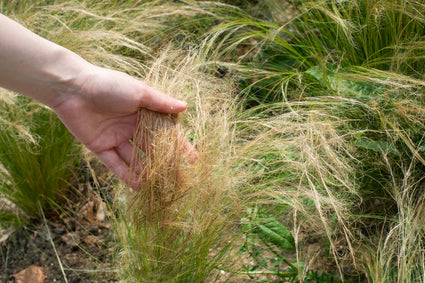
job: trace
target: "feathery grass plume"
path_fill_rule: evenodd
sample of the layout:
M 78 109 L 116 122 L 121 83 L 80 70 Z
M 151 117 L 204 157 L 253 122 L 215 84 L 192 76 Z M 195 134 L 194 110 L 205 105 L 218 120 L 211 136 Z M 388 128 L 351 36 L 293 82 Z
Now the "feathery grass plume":
M 401 165 L 403 171 L 403 175 L 397 174 L 398 168 L 389 160 L 388 153 L 383 153 L 384 164 L 391 173 L 391 180 L 388 181 L 388 190 L 390 194 L 397 206 L 397 214 L 391 217 L 386 217 L 384 223 L 375 234 L 373 238 L 367 240 L 362 248 L 362 261 L 365 273 L 370 282 L 425 282 L 425 265 L 423 247 L 423 239 L 424 231 L 423 218 L 425 213 L 423 187 L 423 176 L 418 177 L 416 171 L 417 164 L 413 155 L 412 156 L 413 163 Z M 371 215 L 371 218 L 379 216 Z
M 181 129 L 178 129 L 178 114 L 166 114 L 156 113 L 142 108 L 139 112 L 139 126 L 133 138 L 133 145 L 140 150 L 134 156 L 132 162 L 132 169 L 138 166 L 143 167 L 140 173 L 133 172 L 133 174 L 139 175 L 137 181 L 140 187 L 134 188 L 139 191 L 137 199 L 142 202 L 134 205 L 145 208 L 137 212 L 136 218 L 145 221 L 151 222 L 164 221 L 172 223 L 175 217 L 173 212 L 177 210 L 173 206 L 178 200 L 183 198 L 190 190 L 190 184 L 185 184 L 183 173 L 184 166 L 180 166 L 184 158 L 182 154 L 184 150 L 182 144 L 184 137 L 180 135 Z
M 325 235 L 330 241 L 330 252 L 342 270 L 344 266 L 355 267 L 358 272 L 365 272 L 364 265 L 371 269 L 374 261 L 381 266 L 373 271 L 380 270 L 386 274 L 384 280 L 394 281 L 398 278 L 412 278 L 422 267 L 409 261 L 404 253 L 407 248 L 417 261 L 422 254 L 420 236 L 423 230 L 414 215 L 423 215 L 423 162 L 424 104 L 422 94 L 423 82 L 412 77 L 366 68 L 360 68 L 354 73 L 327 74 L 333 89 L 323 90 L 328 96 L 305 97 L 301 100 L 278 103 L 273 107 L 267 103 L 250 109 L 247 113 L 247 135 L 263 140 L 264 147 L 255 158 L 259 164 L 258 175 L 254 183 L 258 195 L 267 194 L 271 197 L 262 201 L 269 204 L 282 204 L 294 218 L 294 232 L 299 231 L 317 236 Z M 361 257 L 365 248 L 374 251 L 380 238 L 386 240 L 384 252 L 368 257 Z M 298 244 L 298 256 L 302 259 L 302 247 L 304 238 Z M 386 273 L 379 268 L 388 267 L 392 272 Z M 260 137 L 267 132 L 270 137 Z M 390 254 L 396 248 L 400 251 Z M 406 234 L 409 229 L 413 233 Z
M 402 186 L 418 201 L 423 197 L 419 189 L 412 193 L 413 183 L 422 188 L 424 121 L 423 80 L 424 66 L 423 61 L 424 21 L 425 7 L 421 1 L 392 0 L 388 1 L 293 1 L 294 17 L 281 19 L 274 12 L 266 13 L 259 19 L 236 10 L 216 11 L 224 21 L 212 31 L 206 44 L 209 54 L 220 60 L 227 60 L 230 54 L 241 56 L 223 65 L 239 70 L 248 96 L 253 100 L 248 106 L 269 107 L 262 104 L 271 101 L 285 101 L 280 109 L 268 112 L 271 121 L 278 115 L 300 117 L 306 115 L 312 119 L 300 119 L 287 129 L 285 125 L 273 127 L 267 122 L 262 124 L 274 129 L 284 129 L 275 140 L 286 138 L 285 133 L 300 141 L 303 146 L 285 155 L 276 150 L 283 157 L 297 158 L 285 167 L 286 174 L 281 173 L 281 179 L 296 177 L 290 182 L 301 191 L 312 191 L 316 213 L 304 214 L 311 219 L 321 216 L 320 224 L 328 236 L 341 234 L 352 243 L 349 266 L 356 260 L 358 269 L 363 264 L 358 257 L 359 249 L 365 242 L 364 234 L 376 239 L 373 227 L 384 226 L 382 219 L 399 217 L 406 214 L 401 211 L 401 198 L 393 198 L 390 188 L 400 188 L 399 184 L 389 186 L 388 180 L 404 180 L 405 164 L 414 164 L 409 180 L 410 186 Z M 291 196 L 290 186 L 284 182 L 275 182 L 275 192 L 267 186 L 276 200 L 294 207 L 294 211 L 307 211 L 307 203 Z M 279 173 L 279 154 L 256 159 L 267 165 L 272 174 L 263 176 L 272 178 Z M 402 267 L 381 258 L 391 267 L 402 272 Z M 375 219 L 368 225 L 362 224 L 364 218 Z M 294 166 L 304 160 L 305 170 Z M 335 219 L 324 217 L 328 211 Z M 305 129 L 295 133 L 291 128 Z M 269 3 L 283 3 L 286 1 L 269 1 Z M 324 203 L 331 205 L 321 210 Z M 401 234 L 390 239 L 403 238 Z M 324 128 L 315 130 L 320 123 Z M 402 254 L 396 261 L 403 261 Z M 311 128 L 302 128 L 311 123 Z M 338 252 L 333 255 L 339 259 Z M 253 123 L 254 133 L 257 126 Z M 382 205 L 374 205 L 376 201 Z
M 362 163 L 374 164 L 374 170 L 364 171 L 376 181 L 365 183 L 364 190 L 369 196 L 365 204 L 370 206 L 369 210 L 364 208 L 358 228 L 375 241 L 363 239 L 361 247 L 365 255 L 362 262 L 366 274 L 371 282 L 425 282 L 423 275 L 425 270 L 423 254 L 423 216 L 425 212 L 423 186 L 423 174 L 425 162 L 423 155 L 423 134 L 425 130 L 424 117 L 425 104 L 422 97 L 418 94 L 423 92 L 423 81 L 413 77 L 377 70 L 364 70 L 360 73 L 364 80 L 371 80 L 383 86 L 387 86 L 388 90 L 379 96 L 375 103 L 368 102 L 369 111 L 377 113 L 380 129 L 379 133 L 375 133 L 378 138 L 366 144 L 361 143 L 360 151 L 367 147 L 370 154 L 370 159 L 363 157 Z
M 144 109 L 140 111 L 139 128 L 133 140 L 136 149 L 131 166 L 133 172 L 138 172 L 139 176 L 137 190 L 127 191 L 123 214 L 118 221 L 116 230 L 122 249 L 120 256 L 123 269 L 123 278 L 132 282 L 206 282 L 213 270 L 222 260 L 228 246 L 231 233 L 227 229 L 234 223 L 238 210 L 238 206 L 236 186 L 240 175 L 232 169 L 232 141 L 233 137 L 231 121 L 234 109 L 231 99 L 233 88 L 231 81 L 217 79 L 200 71 L 201 62 L 196 53 L 187 55 L 167 50 L 151 65 L 151 69 L 146 78 L 151 85 L 179 98 L 189 102 L 189 109 L 181 116 L 155 113 Z M 186 136 L 196 148 L 198 157 L 194 160 L 187 156 Z
M 299 265 L 310 260 L 303 251 L 303 246 L 308 239 L 300 238 L 299 234 L 306 233 L 315 238 L 320 237 L 328 238 L 330 243 L 329 255 L 335 259 L 336 263 L 342 269 L 341 258 L 348 256 L 355 263 L 354 237 L 351 229 L 352 223 L 352 205 L 360 200 L 351 148 L 348 136 L 341 136 L 338 129 L 348 121 L 331 115 L 319 109 L 315 110 L 308 102 L 295 104 L 281 103 L 262 105 L 245 112 L 246 117 L 239 126 L 240 134 L 252 141 L 246 143 L 243 153 L 252 175 L 248 186 L 253 204 L 259 204 L 285 224 L 293 227 L 292 232 L 296 240 L 297 261 Z M 289 106 L 299 109 L 290 112 L 282 111 Z M 346 244 L 343 251 L 336 243 L 342 241 Z
M 214 15 L 196 4 L 179 3 L 174 1 L 160 1 L 156 0 L 148 1 L 132 0 L 123 2 L 114 0 L 104 1 L 83 0 L 77 1 L 33 1 L 25 0 L 17 4 L 9 1 L 0 1 L 3 13 L 11 17 L 36 33 L 77 53 L 93 64 L 121 70 L 133 75 L 140 77 L 146 67 L 142 62 L 152 57 L 161 46 L 177 38 L 174 42 L 186 42 L 186 38 L 192 38 L 207 26 L 212 24 Z M 205 5 L 213 5 L 209 3 Z
M 257 18 L 246 14 L 237 9 L 214 9 L 222 23 L 211 30 L 209 37 L 210 55 L 221 60 L 229 57 L 246 63 L 245 67 L 240 69 L 247 81 L 255 84 L 261 94 L 254 98 L 264 101 L 283 98 L 280 89 L 287 87 L 296 88 L 299 84 L 299 77 L 303 76 L 306 83 L 315 85 L 315 81 L 305 73 L 309 68 L 320 67 L 324 73 L 329 65 L 334 65 L 342 68 L 354 66 L 368 67 L 421 77 L 423 73 L 423 64 L 424 18 L 422 12 L 425 8 L 421 1 L 394 0 L 388 1 L 373 0 L 349 1 L 326 0 L 320 1 L 291 1 L 293 7 L 289 9 L 286 0 L 271 0 L 265 4 L 271 8 Z

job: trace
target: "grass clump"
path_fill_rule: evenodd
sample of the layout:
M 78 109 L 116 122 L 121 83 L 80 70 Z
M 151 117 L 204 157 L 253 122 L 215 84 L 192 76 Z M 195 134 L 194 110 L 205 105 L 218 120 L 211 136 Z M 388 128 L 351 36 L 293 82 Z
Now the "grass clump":
M 335 70 L 343 72 L 345 68 L 360 67 L 377 69 L 422 78 L 422 62 L 423 20 L 420 12 L 424 5 L 419 1 L 406 1 L 402 0 L 382 1 L 280 1 L 273 0 L 264 2 L 262 12 L 257 17 L 249 15 L 236 8 L 215 11 L 223 23 L 211 30 L 209 39 L 218 42 L 217 48 L 210 48 L 211 54 L 223 58 L 229 58 L 228 54 L 233 54 L 232 58 L 245 63 L 241 69 L 248 82 L 255 82 L 258 87 L 256 98 L 265 102 L 275 99 L 286 99 L 281 89 L 300 86 L 300 79 L 303 79 L 303 85 L 315 85 L 308 70 L 315 67 L 326 76 L 327 69 L 331 67 Z
M 276 280 L 305 280 L 324 277 L 325 264 L 317 267 L 317 261 L 333 264 L 340 279 L 360 274 L 371 282 L 392 282 L 421 281 L 424 271 L 422 241 L 424 146 L 424 70 L 423 66 L 424 6 L 420 1 L 395 0 L 385 1 L 285 1 L 244 1 L 244 10 L 221 3 L 203 2 L 128 1 L 124 3 L 87 1 L 52 3 L 23 1 L 19 8 L 7 2 L 2 9 L 22 13 L 21 22 L 58 43 L 78 52 L 93 63 L 118 69 L 143 78 L 151 85 L 189 103 L 189 111 L 179 116 L 169 116 L 142 110 L 140 114 L 140 127 L 133 141 L 138 150 L 134 154 L 132 169 L 139 176 L 137 190 L 126 189 L 117 204 L 120 212 L 115 224 L 115 233 L 120 244 L 119 261 L 122 276 L 126 281 L 198 282 L 215 280 L 216 268 L 253 277 L 259 275 L 276 276 Z M 250 255 L 257 263 L 250 268 L 237 261 L 245 255 L 236 254 L 228 242 L 236 238 L 250 237 Z M 182 152 L 187 148 L 184 138 L 193 143 L 199 155 L 193 160 Z M 308 248 L 312 241 L 321 245 L 319 256 L 309 253 Z M 273 253 L 273 258 L 261 258 L 259 250 L 265 248 Z M 245 89 L 239 96 L 234 95 L 236 85 Z M 211 29 L 201 42 L 197 39 L 207 29 Z M 173 26 L 174 22 L 183 23 L 180 27 Z M 18 136 L 27 132 L 15 130 Z M 171 42 L 172 48 L 162 48 Z
M 351 246 L 353 238 L 349 229 L 351 201 L 359 199 L 352 168 L 353 164 L 349 159 L 350 149 L 346 139 L 338 136 L 338 129 L 345 121 L 318 111 L 308 109 L 311 105 L 291 105 L 305 109 L 273 116 L 271 114 L 280 112 L 289 105 L 282 103 L 260 107 L 239 114 L 236 110 L 232 93 L 233 86 L 225 79 L 218 79 L 203 72 L 205 61 L 192 54 L 183 56 L 168 51 L 152 63 L 151 71 L 146 76 L 154 86 L 189 102 L 189 110 L 180 117 L 140 110 L 140 127 L 133 141 L 137 149 L 134 155 L 132 169 L 140 176 L 137 182 L 140 186 L 134 191 L 127 191 L 125 200 L 120 203 L 123 215 L 118 219 L 116 228 L 118 240 L 121 244 L 120 256 L 124 279 L 137 282 L 153 281 L 182 282 L 195 278 L 200 282 L 212 280 L 215 268 L 237 274 L 264 274 L 275 275 L 284 279 L 303 278 L 305 257 L 300 250 L 299 257 L 282 258 L 281 261 L 288 264 L 289 270 L 260 271 L 256 270 L 240 271 L 241 266 L 233 250 L 243 244 L 241 240 L 234 242 L 245 233 L 254 233 L 282 257 L 280 249 L 289 250 L 299 249 L 299 231 L 315 227 L 315 236 L 325 236 L 331 239 L 331 254 L 336 255 L 338 251 L 334 239 L 340 239 L 341 233 Z M 184 137 L 188 138 L 198 150 L 197 157 L 194 161 L 184 153 L 187 148 Z M 260 207 L 261 213 L 256 216 L 250 213 L 256 207 Z M 239 221 L 247 229 L 236 229 Z M 345 227 L 342 231 L 335 227 Z
M 1 110 L 1 131 L 0 144 L 1 184 L 0 191 L 1 197 L 7 199 L 12 205 L 17 208 L 20 215 L 27 219 L 40 215 L 40 207 L 47 209 L 53 204 L 60 201 L 66 194 L 72 172 L 78 161 L 78 147 L 75 143 L 74 139 L 52 111 L 23 97 L 1 89 L 2 98 L 0 102 Z
M 233 139 L 231 119 L 234 109 L 230 94 L 232 89 L 231 82 L 219 80 L 199 71 L 199 62 L 196 56 L 167 51 L 151 65 L 151 69 L 146 78 L 154 86 L 189 102 L 189 110 L 180 117 L 156 113 L 146 110 L 140 110 L 140 125 L 133 141 L 136 147 L 132 163 L 133 171 L 138 175 L 136 190 L 126 191 L 126 199 L 117 229 L 117 235 L 123 247 L 119 255 L 122 263 L 124 279 L 134 282 L 203 282 L 208 280 L 214 270 L 222 261 L 232 235 L 228 230 L 237 218 L 238 210 L 237 185 L 240 174 L 233 169 Z M 196 146 L 197 153 L 187 154 L 188 145 L 185 136 Z
M 296 231 L 323 233 L 330 243 L 330 253 L 339 268 L 340 277 L 344 276 L 343 268 L 366 274 L 370 281 L 395 282 L 411 280 L 424 270 L 420 257 L 422 253 L 418 240 L 422 232 L 421 226 L 412 215 L 421 215 L 424 159 L 422 153 L 424 127 L 423 118 L 423 60 L 422 56 L 423 28 L 423 4 L 417 1 L 292 1 L 290 7 L 286 1 L 268 1 L 269 9 L 258 18 L 241 13 L 238 9 L 217 12 L 224 22 L 211 32 L 207 47 L 217 60 L 225 61 L 231 53 L 233 60 L 221 64 L 234 69 L 240 74 L 251 113 L 268 117 L 268 122 L 253 122 L 252 131 L 260 132 L 256 123 L 274 129 L 275 134 L 268 145 L 284 140 L 272 156 L 260 155 L 261 164 L 268 164 L 262 171 L 261 187 L 258 192 L 266 192 L 271 203 L 281 204 L 292 209 Z M 293 13 L 286 17 L 282 17 L 284 10 Z M 368 254 L 378 246 L 381 252 Z M 271 109 L 266 114 L 255 109 Z M 312 223 L 310 229 L 301 223 Z

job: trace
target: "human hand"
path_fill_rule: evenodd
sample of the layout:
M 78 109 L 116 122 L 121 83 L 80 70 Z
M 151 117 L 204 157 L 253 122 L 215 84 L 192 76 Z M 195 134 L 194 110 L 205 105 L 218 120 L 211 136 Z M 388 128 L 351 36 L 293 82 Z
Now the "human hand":
M 61 100 L 51 107 L 71 132 L 75 136 L 89 149 L 114 173 L 121 179 L 128 182 L 130 178 L 130 171 L 129 167 L 132 155 L 133 149 L 130 143 L 137 126 L 137 117 L 138 109 L 142 107 L 155 111 L 167 113 L 176 113 L 186 110 L 187 103 L 174 99 L 148 86 L 144 83 L 123 73 L 90 65 L 73 84 Z
M 8 40 L 0 40 L 0 85 L 11 90 L 21 93 L 52 108 L 71 132 L 75 136 L 89 149 L 95 153 L 104 164 L 122 180 L 129 182 L 129 168 L 133 149 L 130 142 L 136 129 L 138 108 L 145 108 L 155 111 L 169 113 L 177 113 L 186 109 L 186 103 L 174 99 L 123 73 L 94 66 L 76 54 L 67 49 L 38 36 L 4 15 L 0 14 L 0 39 Z M 184 141 L 183 149 L 188 152 L 189 161 L 197 153 L 188 142 Z

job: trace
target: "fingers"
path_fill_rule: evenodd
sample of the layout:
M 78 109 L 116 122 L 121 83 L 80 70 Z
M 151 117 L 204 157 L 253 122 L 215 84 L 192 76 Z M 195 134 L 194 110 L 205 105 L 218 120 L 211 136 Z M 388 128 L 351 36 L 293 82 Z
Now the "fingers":
M 117 147 L 115 149 L 117 153 L 120 158 L 127 166 L 128 167 L 130 167 L 133 151 L 133 146 L 128 142 L 123 142 Z
M 178 113 L 184 111 L 187 107 L 187 103 L 173 98 L 159 91 L 144 84 L 144 88 L 141 92 L 140 103 L 139 107 L 147 108 L 148 109 L 154 111 L 166 113 Z
M 122 180 L 129 186 L 136 190 L 140 187 L 141 177 L 142 172 L 144 167 L 143 162 L 133 169 L 133 172 L 130 172 L 130 166 L 132 155 L 133 148 L 130 143 L 124 143 L 119 146 L 113 149 L 108 150 L 99 153 L 95 153 L 98 157 L 116 176 Z M 191 143 L 186 140 L 185 139 L 181 149 L 188 162 L 193 164 L 198 158 L 198 153 Z
M 130 172 L 129 168 L 125 163 L 119 156 L 116 150 L 115 149 L 112 149 L 98 153 L 95 153 L 98 157 L 104 164 L 109 169 L 119 178 L 129 185 L 133 185 L 131 180 L 130 179 Z
M 118 147 L 99 153 L 95 153 L 108 169 L 112 171 L 115 175 L 123 181 L 129 186 L 134 189 L 138 188 L 140 184 L 140 173 L 143 167 L 143 164 L 140 164 L 140 168 L 134 169 L 135 173 L 130 171 L 130 165 L 133 147 L 129 143 L 125 144 L 124 143 Z
M 121 144 L 117 147 L 115 149 L 119 157 L 126 165 L 129 171 L 127 175 L 126 179 L 122 179 L 127 185 L 136 190 L 140 189 L 141 176 L 145 167 L 144 161 L 139 158 L 135 158 L 133 161 L 134 147 L 128 142 L 126 142 Z

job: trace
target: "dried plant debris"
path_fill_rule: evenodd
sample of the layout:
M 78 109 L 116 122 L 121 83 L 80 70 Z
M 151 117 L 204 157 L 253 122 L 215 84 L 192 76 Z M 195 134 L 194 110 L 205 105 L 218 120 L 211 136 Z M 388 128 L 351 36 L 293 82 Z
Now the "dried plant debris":
M 45 276 L 43 267 L 32 265 L 27 268 L 11 276 L 14 278 L 16 283 L 43 283 L 47 277 Z

